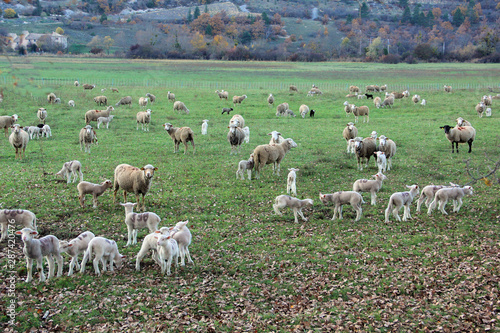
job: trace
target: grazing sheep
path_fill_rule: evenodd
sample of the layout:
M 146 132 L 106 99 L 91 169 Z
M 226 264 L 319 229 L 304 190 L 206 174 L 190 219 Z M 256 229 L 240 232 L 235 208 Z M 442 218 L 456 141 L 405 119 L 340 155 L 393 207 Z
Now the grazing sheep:
M 296 172 L 300 170 L 299 169 L 293 168 L 289 168 L 289 173 L 287 177 L 287 193 L 288 195 L 292 194 L 295 196 L 297 196 L 296 185 Z
M 269 144 L 270 145 L 274 144 L 278 144 L 282 143 L 285 139 L 281 136 L 281 133 L 276 131 L 271 131 L 273 132 L 267 134 L 271 136 L 271 138 Z
M 350 140 L 356 138 L 358 134 L 358 131 L 354 124 L 355 123 L 349 122 L 342 132 L 343 138 L 346 140 L 347 144 L 347 153 L 355 153 L 354 147 L 353 146 L 351 151 L 351 147 L 349 143 Z
M 163 227 L 158 230 L 145 236 L 145 237 L 142 243 L 141 248 L 137 255 L 136 260 L 136 271 L 140 271 L 140 262 L 149 251 L 149 250 L 153 250 L 153 254 L 152 259 L 159 264 L 160 264 L 157 253 L 157 241 L 160 235 L 170 235 L 170 227 Z
M 283 116 L 288 117 L 296 117 L 295 113 L 292 111 L 293 110 L 287 109 L 283 115 Z
M 482 102 L 478 103 L 475 107 L 475 109 L 478 114 L 478 115 L 480 118 L 483 117 L 483 112 L 485 111 L 486 107 L 484 103 Z
M 274 96 L 271 94 L 270 94 L 267 99 L 267 102 L 270 107 L 274 104 Z
M 450 182 L 450 186 L 444 185 L 429 185 L 425 186 L 422 190 L 419 198 L 417 202 L 417 207 L 416 212 L 420 212 L 421 210 L 421 206 L 425 199 L 425 204 L 427 208 L 428 208 L 434 197 L 436 192 L 443 188 L 455 187 L 459 186 Z
M 380 143 L 379 144 L 378 150 L 384 152 L 387 162 L 387 171 L 391 170 L 392 166 L 392 157 L 394 157 L 397 149 L 396 143 L 392 140 L 388 138 L 384 135 L 381 135 L 378 139 Z
M 406 187 L 410 189 L 410 191 L 393 193 L 390 198 L 387 209 L 385 211 L 385 223 L 389 222 L 389 217 L 392 211 L 393 216 L 399 221 L 401 220 L 398 214 L 399 210 L 404 206 L 403 222 L 411 218 L 410 210 L 410 206 L 414 198 L 419 192 L 419 185 L 412 185 L 410 186 L 406 185 Z
M 185 266 L 185 257 L 187 258 L 188 262 L 194 264 L 193 260 L 191 259 L 189 249 L 189 245 L 191 244 L 192 238 L 191 232 L 187 226 L 189 220 L 185 220 L 187 221 L 182 221 L 178 222 L 175 226 L 170 228 L 170 233 L 171 237 L 177 241 L 179 248 L 179 254 L 181 258 L 181 266 Z
M 108 106 L 106 110 L 88 110 L 85 114 L 85 121 L 87 125 L 89 125 L 91 121 L 97 121 L 99 117 L 109 117 L 111 112 L 115 110 L 113 106 Z
M 140 97 L 138 103 L 140 107 L 146 107 L 148 102 L 148 98 L 146 97 Z
M 421 106 L 426 106 L 427 103 L 425 99 L 422 99 L 421 104 L 420 102 Z
M 115 115 L 111 115 L 107 117 L 99 117 L 97 120 L 97 126 L 98 130 L 100 128 L 100 124 L 102 124 L 106 125 L 106 129 L 110 128 L 109 127 L 109 123 L 113 120 L 114 116 Z
M 125 211 L 125 224 L 127 225 L 128 235 L 128 240 L 126 246 L 137 244 L 137 234 L 139 229 L 148 228 L 150 233 L 152 233 L 158 230 L 158 226 L 162 219 L 156 214 L 151 212 L 137 213 L 133 213 L 133 207 L 137 205 L 137 203 L 125 202 L 127 203 L 119 203 L 124 207 Z
M 23 130 L 19 124 L 14 124 L 12 127 L 13 129 L 9 137 L 9 142 L 15 150 L 15 156 L 16 160 L 17 158 L 21 159 L 25 157 L 25 150 L 29 141 L 29 136 L 27 132 Z
M 229 125 L 234 124 L 237 126 L 241 128 L 245 127 L 245 122 L 244 118 L 240 115 L 238 114 L 234 114 L 236 115 L 233 115 L 229 122 Z
M 101 95 L 99 96 L 94 97 L 94 101 L 98 106 L 102 105 L 106 106 L 108 102 L 106 96 Z
M 83 84 L 84 91 L 85 90 L 91 90 L 95 88 L 97 86 L 94 84 Z
M 81 269 L 80 265 L 78 262 L 78 257 L 80 253 L 85 253 L 88 247 L 89 242 L 96 236 L 90 231 L 85 231 L 75 238 L 69 241 L 65 241 L 61 240 L 59 241 L 60 253 L 68 253 L 69 256 L 71 256 L 71 263 L 70 261 L 68 276 L 72 276 L 75 265 L 77 270 Z
M 24 128 L 24 129 L 28 134 L 31 141 L 35 136 L 38 140 L 39 139 L 42 133 L 42 128 L 41 128 L 37 126 L 29 126 L 28 128 Z
M 371 196 L 371 205 L 376 205 L 377 192 L 382 188 L 383 180 L 388 178 L 380 172 L 373 176 L 374 180 L 370 179 L 359 179 L 354 182 L 353 187 L 353 191 L 358 192 L 370 192 Z
M 62 169 L 55 174 L 58 176 L 60 176 L 67 179 L 67 183 L 69 184 L 71 180 L 71 178 L 74 178 L 72 182 L 76 182 L 77 179 L 80 178 L 80 182 L 83 182 L 83 178 L 82 167 L 81 163 L 77 160 L 71 160 L 73 161 L 65 162 L 63 165 Z
M 144 131 L 149 131 L 149 126 L 151 119 L 151 113 L 152 113 L 151 109 L 149 109 L 147 110 L 142 112 L 138 112 L 136 115 L 136 130 L 138 130 L 138 126 L 140 122 L 141 125 L 141 129 Z
M 290 85 L 289 87 L 289 91 L 292 92 L 297 92 L 297 93 L 299 92 L 298 88 L 294 85 Z
M 95 274 L 99 276 L 101 273 L 98 266 L 99 262 L 102 262 L 103 266 L 103 271 L 106 271 L 108 266 L 107 262 L 109 261 L 109 271 L 113 272 L 114 268 L 113 264 L 116 264 L 117 268 L 121 267 L 126 256 L 120 255 L 116 242 L 103 237 L 94 237 L 89 243 L 82 260 L 80 272 L 83 274 L 85 272 L 85 268 L 87 261 L 91 259 L 94 252 L 94 258 L 93 263 Z
M 377 85 L 367 85 L 365 90 L 367 91 L 374 92 L 380 92 L 380 87 Z
M 347 94 L 345 97 L 347 98 L 351 98 L 359 96 L 358 95 L 358 93 L 353 93 L 355 94 Z
M 227 102 L 228 98 L 228 92 L 223 90 L 219 91 L 220 90 L 217 90 L 215 91 L 218 96 L 219 96 L 220 100 L 225 99 Z
M 171 100 L 171 102 L 175 102 L 175 94 L 169 91 L 167 93 L 167 99 L 170 103 Z
M 466 120 L 461 117 L 460 117 L 456 119 L 457 125 L 457 126 L 461 127 L 466 126 L 472 126 L 470 122 Z
M 120 91 L 116 88 L 111 88 L 111 91 L 114 92 L 118 93 Z
M 60 104 L 61 103 L 61 99 L 60 98 L 56 98 L 54 101 L 54 104 Z
M 366 94 L 361 94 L 357 95 L 357 97 L 358 101 L 359 99 L 363 99 L 366 98 Z M 372 94 L 371 96 L 373 96 Z
M 445 215 L 449 215 L 444 209 L 449 199 L 453 200 L 453 212 L 458 213 L 462 205 L 462 198 L 466 195 L 473 195 L 473 188 L 470 186 L 465 186 L 461 188 L 457 187 L 442 188 L 435 193 L 434 199 L 429 206 L 428 211 L 428 215 L 430 216 L 435 207 L 438 202 L 439 204 L 439 210 Z
M 469 146 L 468 154 L 472 152 L 472 144 L 475 138 L 476 133 L 475 128 L 471 126 L 453 127 L 446 125 L 439 128 L 444 129 L 445 135 L 452 145 L 452 153 L 454 153 L 454 143 L 456 146 L 456 150 L 459 154 L 458 143 L 463 143 L 467 142 Z
M 141 208 L 139 195 L 142 195 L 142 211 L 146 211 L 145 202 L 145 196 L 149 190 L 154 173 L 158 168 L 148 164 L 141 168 L 140 169 L 127 164 L 120 164 L 115 168 L 114 175 L 114 184 L 113 205 L 116 201 L 116 194 L 120 187 L 123 189 L 124 202 L 127 202 L 126 192 L 131 192 L 135 194 L 139 211 Z
M 415 106 L 417 104 L 421 101 L 421 99 L 420 95 L 415 94 L 412 98 L 412 100 Z
M 111 188 L 113 185 L 110 180 L 106 180 L 100 184 L 96 184 L 84 181 L 81 181 L 77 186 L 79 194 L 78 196 L 80 204 L 82 208 L 84 207 L 85 195 L 88 194 L 92 194 L 93 198 L 93 208 L 97 208 L 98 198 L 100 196 L 104 193 L 106 189 Z
M 349 92 L 354 93 L 358 93 L 360 92 L 360 88 L 356 86 L 352 85 L 349 88 Z
M 363 169 L 362 162 L 366 159 L 365 167 L 367 167 L 370 159 L 376 150 L 375 140 L 371 137 L 367 138 L 358 137 L 354 139 L 355 141 L 355 151 L 357 158 L 357 162 L 358 168 L 361 172 Z
M 305 207 L 313 205 L 313 199 L 306 199 L 302 200 L 292 197 L 288 195 L 278 195 L 275 200 L 275 204 L 273 204 L 273 209 L 277 215 L 282 216 L 280 209 L 287 207 L 289 207 L 293 210 L 295 221 L 295 223 L 298 223 L 298 219 L 297 215 L 301 215 L 300 216 L 304 222 L 309 220 L 303 216 L 302 209 Z
M 377 151 L 373 153 L 376 155 L 376 161 L 379 173 L 386 172 L 387 168 L 387 161 L 385 153 L 381 151 Z
M 131 106 L 132 104 L 132 97 L 130 96 L 125 96 L 127 97 L 123 97 L 114 105 L 117 106 L 123 105 L 127 105 Z
M 229 115 L 232 110 L 233 112 L 233 108 L 228 108 L 224 107 L 223 109 L 222 107 L 222 112 L 221 114 L 227 113 Z
M 282 103 L 277 106 L 276 116 L 279 116 L 285 114 L 286 110 L 289 109 L 289 104 L 287 103 Z
M 69 100 L 68 102 L 68 106 L 71 107 L 75 107 L 75 103 L 74 100 Z
M 490 95 L 484 95 L 481 100 L 484 104 L 484 105 L 488 106 L 492 106 L 492 96 Z
M 97 142 L 96 138 L 95 137 L 95 132 L 92 127 L 93 126 L 87 125 L 81 129 L 79 135 L 79 139 L 81 151 L 83 150 L 83 147 L 85 147 L 85 152 L 88 152 L 90 155 L 90 148 L 92 143 Z
M 227 139 L 231 146 L 231 149 L 230 154 L 233 154 L 233 151 L 236 155 L 240 152 L 241 146 L 245 138 L 245 134 L 243 130 L 234 123 L 232 123 L 231 123 L 229 127 L 228 125 L 229 131 L 227 135 Z
M 45 108 L 39 108 L 37 112 L 37 116 L 39 120 L 39 122 L 45 124 L 45 121 L 47 117 L 47 112 Z
M 355 105 L 353 104 L 351 104 L 347 101 L 346 101 L 342 104 L 346 107 L 344 107 L 344 111 L 346 112 L 346 116 L 350 115 L 348 114 L 351 113 L 352 113 L 355 108 Z
M 341 191 L 330 194 L 322 194 L 320 191 L 319 197 L 322 203 L 326 206 L 328 202 L 332 202 L 335 205 L 334 210 L 334 214 L 331 220 L 335 220 L 338 214 L 340 220 L 343 218 L 342 213 L 342 206 L 345 204 L 349 204 L 353 207 L 356 212 L 356 217 L 355 221 L 359 221 L 362 213 L 362 209 L 361 204 L 365 203 L 362 197 L 358 192 L 352 191 Z
M 51 104 L 55 103 L 56 95 L 53 93 L 49 93 L 47 96 L 47 100 L 49 104 Z
M 390 94 L 386 92 L 385 95 L 386 97 L 393 96 L 395 100 L 396 99 L 401 99 L 407 97 L 408 97 L 409 93 L 408 91 L 400 92 L 394 92 L 396 91 L 390 93 Z
M 386 97 L 385 98 L 381 105 L 380 105 L 381 107 L 390 106 L 391 109 L 393 105 L 395 97 L 392 95 L 390 95 Z
M 11 116 L 0 116 L 0 128 L 2 128 L 4 129 L 5 137 L 9 136 L 8 135 L 8 129 L 10 129 L 18 119 L 18 115 L 16 114 L 15 114 Z
M 233 96 L 233 102 L 234 106 L 236 104 L 241 104 L 243 100 L 245 100 L 247 97 L 247 95 L 244 95 L 240 96 Z
M 189 114 L 189 110 L 185 105 L 183 102 L 179 101 L 175 101 L 173 105 L 173 111 L 183 111 L 187 114 Z
M 252 170 L 254 167 L 254 157 L 253 153 L 249 155 L 251 157 L 247 160 L 241 160 L 238 165 L 238 168 L 236 172 L 236 179 L 239 179 L 239 175 L 241 178 L 241 180 L 245 180 L 244 176 L 244 172 L 246 169 L 248 177 L 248 180 L 251 180 L 251 174 Z
M 0 212 L 1 237 L 0 242 L 8 238 L 9 231 L 9 225 L 13 226 L 13 224 L 20 225 L 26 228 L 30 228 L 36 231 L 37 230 L 36 219 L 36 215 L 29 210 L 15 209 L 10 210 L 8 209 L 1 209 Z
M 374 101 L 373 101 L 376 108 L 380 108 L 382 102 L 381 98 L 377 96 L 377 97 L 374 98 Z
M 147 97 L 151 104 L 155 104 L 154 103 L 156 99 L 156 96 L 150 93 L 146 93 L 146 97 Z
M 43 126 L 41 130 L 42 130 L 42 134 L 41 135 L 43 139 L 44 136 L 48 138 L 48 137 L 52 136 L 51 129 L 49 125 L 48 124 L 46 124 L 44 125 Z
M 451 93 L 452 91 L 452 86 L 450 86 L 444 85 L 444 91 L 448 93 Z
M 303 104 L 302 104 L 299 109 L 299 113 L 301 114 L 302 118 L 306 118 L 305 117 L 310 111 L 309 107 L 307 105 Z
M 203 121 L 201 129 L 201 133 L 202 135 L 206 135 L 208 132 L 208 124 L 209 120 L 206 119 L 204 120 Z
M 106 91 L 106 88 L 102 88 L 101 91 L 102 92 Z
M 174 153 L 179 152 L 179 146 L 182 141 L 185 147 L 184 154 L 186 154 L 188 146 L 188 142 L 191 142 L 193 149 L 193 156 L 195 153 L 194 132 L 188 127 L 184 127 L 178 128 L 169 123 L 166 123 L 162 125 L 171 137 L 174 142 Z
M 38 234 L 38 232 L 29 228 L 24 228 L 20 231 L 16 231 L 16 234 L 21 235 L 24 244 L 23 251 L 25 255 L 27 263 L 27 277 L 25 281 L 29 283 L 32 281 L 32 267 L 33 259 L 37 260 L 37 269 L 40 274 L 40 282 L 42 282 L 46 279 L 43 268 L 43 256 L 48 260 L 49 272 L 47 279 L 54 277 L 54 269 L 55 271 L 54 258 L 56 260 L 58 268 L 57 273 L 57 277 L 61 277 L 62 273 L 63 260 L 60 254 L 59 247 L 59 240 L 54 235 L 48 235 L 38 239 L 33 238 Z
M 264 165 L 273 163 L 273 174 L 276 173 L 279 177 L 280 165 L 282 160 L 290 149 L 298 146 L 291 138 L 286 138 L 283 142 L 279 144 L 269 145 L 260 145 L 255 148 L 253 152 L 254 156 L 255 170 L 256 178 L 259 179 L 260 177 L 260 172 L 264 166 Z
M 314 88 L 310 88 L 312 89 L 308 91 L 307 96 L 320 95 L 322 95 L 322 91 L 320 89 L 316 88 L 312 87 Z
M 167 275 L 171 275 L 171 269 L 172 261 L 174 261 L 175 267 L 178 268 L 178 263 L 179 249 L 177 241 L 170 236 L 160 235 L 157 241 L 157 245 L 158 259 L 161 269 L 161 273 L 164 274 L 166 270 Z
M 79 85 L 80 87 L 79 81 L 75 80 L 74 82 L 74 86 L 78 87 Z
M 315 116 L 315 112 L 317 112 L 315 110 L 311 109 L 309 115 L 311 118 Z

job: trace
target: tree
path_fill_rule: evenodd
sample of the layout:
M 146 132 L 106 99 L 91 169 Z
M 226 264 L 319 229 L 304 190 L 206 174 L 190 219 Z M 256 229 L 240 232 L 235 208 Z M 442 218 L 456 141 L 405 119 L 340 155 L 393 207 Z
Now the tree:
M 197 19 L 200 15 L 201 14 L 200 11 L 199 7 L 196 7 L 194 12 L 193 17 L 195 19 Z
M 414 50 L 414 55 L 419 59 L 427 61 L 428 60 L 437 55 L 436 51 L 431 45 L 426 43 L 422 43 L 422 44 L 417 45 Z
M 442 12 L 440 8 L 438 7 L 436 7 L 432 9 L 432 13 L 435 19 L 440 19 L 440 18 L 442 14 Z
M 206 48 L 206 43 L 202 34 L 198 32 L 195 32 L 195 34 L 191 40 L 190 42 L 193 47 L 197 50 L 202 50 Z
M 383 49 L 382 41 L 380 37 L 376 37 L 378 38 L 373 39 L 367 49 L 367 57 L 371 58 L 372 60 L 376 60 L 382 55 Z
M 64 30 L 60 27 L 59 26 L 56 30 L 56 34 L 57 33 L 61 35 L 65 34 L 64 33 Z
M 104 44 L 102 38 L 98 35 L 97 35 L 92 38 L 92 39 L 87 45 L 87 47 L 92 48 L 102 48 Z
M 453 15 L 453 25 L 457 27 L 461 25 L 464 22 L 465 18 L 460 7 L 457 7 L 454 12 Z
M 193 19 L 193 17 L 191 13 L 191 9 L 189 9 L 188 14 L 186 19 L 189 24 Z
M 108 55 L 109 55 L 109 51 L 112 46 L 113 46 L 114 42 L 114 40 L 109 36 L 105 36 L 103 40 L 103 45 L 104 49 L 106 49 Z
M 366 2 L 364 0 L 360 8 L 360 18 L 367 18 L 369 15 L 369 11 L 370 11 L 368 6 Z
M 270 25 L 271 23 L 271 21 L 268 16 L 266 12 L 262 12 L 261 17 L 265 24 L 266 25 Z
M 9 19 L 18 17 L 18 16 L 15 10 L 11 9 L 12 8 L 8 8 L 4 10 L 3 15 L 4 18 Z

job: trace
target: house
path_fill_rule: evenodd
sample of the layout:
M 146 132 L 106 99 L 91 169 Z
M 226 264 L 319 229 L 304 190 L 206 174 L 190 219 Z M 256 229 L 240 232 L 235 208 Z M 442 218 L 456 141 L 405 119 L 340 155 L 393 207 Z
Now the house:
M 61 44 L 65 49 L 68 46 L 67 37 L 59 34 L 55 32 L 48 34 L 30 33 L 27 31 L 23 31 L 23 33 L 19 35 L 12 33 L 7 33 L 7 43 L 13 50 L 17 50 L 21 45 L 27 49 L 30 45 L 37 44 L 38 40 L 43 36 L 47 35 L 51 37 L 52 42 Z

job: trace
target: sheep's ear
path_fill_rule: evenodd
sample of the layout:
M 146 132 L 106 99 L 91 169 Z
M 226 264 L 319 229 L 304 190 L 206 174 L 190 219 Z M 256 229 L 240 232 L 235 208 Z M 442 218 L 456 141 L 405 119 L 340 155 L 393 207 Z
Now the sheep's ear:
M 67 247 L 72 247 L 73 245 L 73 243 L 69 243 L 68 245 L 67 243 Z
M 272 135 L 272 133 L 268 133 L 267 135 Z
M 157 230 L 155 231 L 153 232 L 155 233 L 161 233 L 161 231 Z
M 133 206 L 136 206 L 137 204 L 138 203 L 133 203 Z
M 126 255 L 122 255 L 121 258 L 123 259 L 128 257 Z
M 15 234 L 22 235 L 22 232 L 20 231 L 16 231 Z
M 158 167 L 156 167 L 152 170 L 157 171 L 158 169 Z
M 29 233 L 33 235 L 38 235 L 38 232 L 37 231 L 33 231 Z
M 152 237 L 156 238 L 154 239 L 159 239 L 159 237 L 157 237 L 156 235 Z
M 141 167 L 140 170 L 144 171 L 145 170 L 144 167 Z

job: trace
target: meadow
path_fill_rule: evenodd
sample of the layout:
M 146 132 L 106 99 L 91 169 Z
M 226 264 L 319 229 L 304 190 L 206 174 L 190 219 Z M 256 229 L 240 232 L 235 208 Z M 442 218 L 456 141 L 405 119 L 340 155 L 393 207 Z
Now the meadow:
M 21 125 L 37 125 L 36 110 L 45 106 L 53 137 L 29 141 L 25 159 L 18 161 L 6 137 L 0 139 L 0 207 L 32 210 L 37 216 L 39 233 L 68 240 L 87 230 L 117 241 L 121 253 L 129 257 L 122 268 L 96 277 L 90 264 L 85 274 L 66 275 L 40 283 L 35 272 L 33 283 L 25 283 L 26 265 L 19 236 L 13 250 L 0 243 L 1 327 L 6 331 L 99 331 L 242 332 L 398 331 L 413 332 L 499 331 L 500 229 L 499 173 L 477 182 L 500 160 L 498 99 L 493 101 L 493 117 L 478 118 L 474 107 L 490 86 L 499 93 L 499 65 L 435 64 L 382 66 L 376 64 L 153 61 L 47 58 L 0 58 L 0 82 L 4 95 L 0 115 L 18 114 Z M 99 208 L 93 209 L 88 195 L 84 209 L 78 205 L 76 183 L 67 184 L 55 175 L 64 162 L 76 159 L 83 164 L 84 180 L 96 183 L 113 178 L 114 167 L 124 162 L 138 167 L 150 164 L 158 168 L 146 199 L 147 209 L 160 215 L 164 227 L 186 219 L 194 239 L 189 249 L 195 264 L 173 269 L 173 275 L 164 277 L 148 255 L 136 273 L 135 257 L 148 230 L 140 230 L 137 245 L 125 247 L 127 236 L 121 190 L 114 205 L 111 189 L 99 197 Z M 374 130 L 396 141 L 398 150 L 374 207 L 370 205 L 370 195 L 365 193 L 362 220 L 354 223 L 355 213 L 349 205 L 343 208 L 344 219 L 332 221 L 333 207 L 321 204 L 318 194 L 352 189 L 354 180 L 373 176 L 377 170 L 372 158 L 368 168 L 358 171 L 355 157 L 347 154 L 342 129 L 354 118 L 345 114 L 343 105 L 348 85 L 387 84 L 389 91 L 405 88 L 427 100 L 427 106 L 415 105 L 409 100 L 397 100 L 392 109 L 375 109 L 371 100 L 349 100 L 353 104 L 370 106 L 370 121 L 356 123 L 360 136 L 367 137 Z M 406 190 L 406 185 L 448 184 L 473 185 L 475 195 L 466 197 L 459 213 L 452 213 L 451 201 L 447 206 L 448 217 L 437 211 L 415 213 L 415 202 L 411 208 L 412 220 L 384 222 L 384 212 L 391 193 Z M 283 159 L 280 176 L 273 175 L 271 165 L 264 167 L 259 180 L 236 180 L 235 174 L 239 160 L 246 159 L 257 145 L 268 143 L 273 129 L 298 143 Z M 103 93 L 112 104 L 128 94 L 134 98 L 133 106 L 117 106 L 109 129 L 96 129 L 100 144 L 92 146 L 90 155 L 79 150 L 78 136 L 87 110 L 97 108 L 92 98 Z M 226 138 L 230 116 L 221 114 L 221 108 L 234 106 L 218 98 L 214 89 L 227 89 L 230 96 L 247 94 L 248 98 L 230 114 L 241 114 L 250 128 L 250 143 L 242 145 L 239 155 L 232 155 Z M 290 209 L 279 218 L 271 208 L 277 195 L 286 194 L 287 168 L 299 168 L 297 183 L 298 198 L 313 198 L 314 206 L 303 211 L 309 221 L 294 223 Z M 467 118 L 478 131 L 470 155 L 461 143 L 459 153 L 454 155 L 440 125 L 454 125 L 457 117 Z M 187 154 L 173 152 L 173 142 L 161 125 L 168 122 L 176 126 L 190 126 L 195 133 L 196 154 L 189 145 Z M 137 99 L 149 92 L 156 95 L 149 132 L 136 130 Z M 287 102 L 295 113 L 302 103 L 317 111 L 314 118 L 276 118 L 276 108 L 267 106 L 266 99 L 272 92 L 277 104 Z M 189 114 L 175 113 L 165 95 L 170 90 L 191 109 Z M 306 97 L 307 89 L 314 83 L 324 92 L 322 96 Z M 98 84 L 92 92 L 73 85 L 73 80 Z M 45 96 L 53 91 L 63 103 L 48 106 Z M 15 324 L 10 326 L 6 306 L 15 304 Z M 201 135 L 202 119 L 209 119 L 208 135 Z M 440 88 L 446 83 L 456 88 L 449 95 Z M 288 84 L 298 84 L 300 93 L 289 93 Z M 15 292 L 8 293 L 8 281 L 15 278 Z M 71 98 L 77 103 L 74 109 L 66 104 Z M 67 273 L 69 260 L 66 255 L 63 274 Z M 119 89 L 119 93 L 111 93 L 111 85 Z

